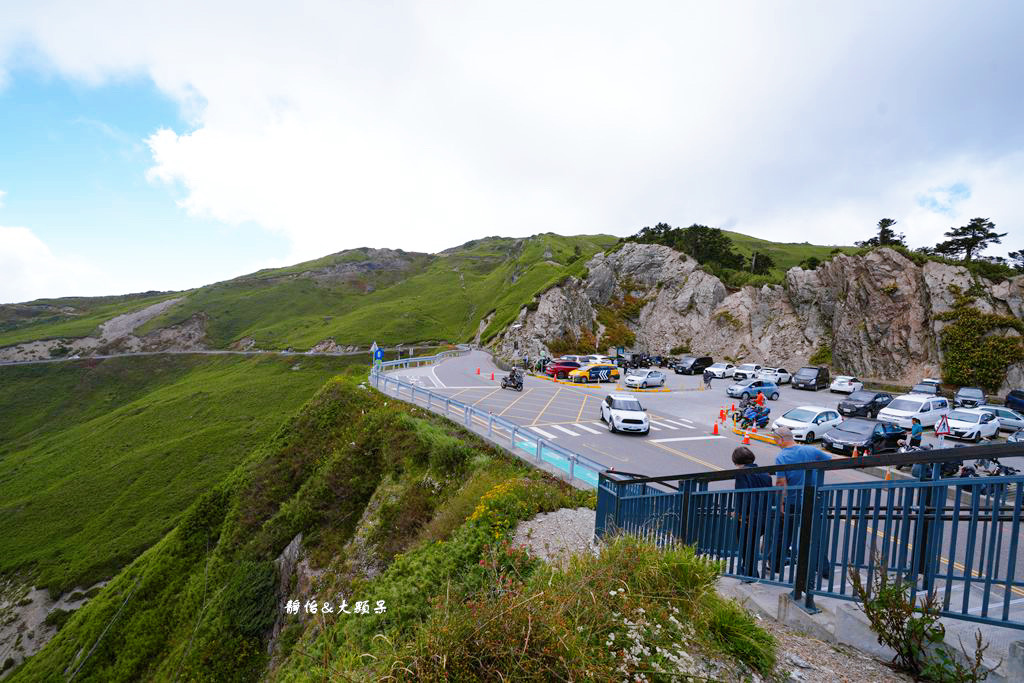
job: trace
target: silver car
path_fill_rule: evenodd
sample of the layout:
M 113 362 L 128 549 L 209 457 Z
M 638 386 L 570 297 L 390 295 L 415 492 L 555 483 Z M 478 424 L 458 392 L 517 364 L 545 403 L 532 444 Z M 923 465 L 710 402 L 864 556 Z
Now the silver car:
M 995 415 L 999 420 L 1001 431 L 1017 432 L 1016 431 L 1024 428 L 1024 415 L 1018 412 L 1003 406 L 981 405 L 978 409 Z
M 642 369 L 633 371 L 625 377 L 624 381 L 625 387 L 646 388 L 653 386 L 659 386 L 663 387 L 665 384 L 665 374 L 661 371 L 650 369 Z

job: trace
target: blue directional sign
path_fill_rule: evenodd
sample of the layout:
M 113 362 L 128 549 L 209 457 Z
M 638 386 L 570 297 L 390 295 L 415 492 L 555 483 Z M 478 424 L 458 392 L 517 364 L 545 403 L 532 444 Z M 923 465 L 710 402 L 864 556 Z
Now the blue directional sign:
M 382 359 L 383 352 L 382 349 L 379 348 L 374 351 L 374 360 L 377 361 L 383 360 Z

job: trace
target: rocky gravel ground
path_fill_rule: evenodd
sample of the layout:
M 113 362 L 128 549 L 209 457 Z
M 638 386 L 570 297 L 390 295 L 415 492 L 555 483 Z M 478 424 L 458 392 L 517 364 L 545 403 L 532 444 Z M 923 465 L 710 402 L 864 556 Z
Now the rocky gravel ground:
M 817 683 L 878 683 L 894 681 L 912 681 L 913 679 L 895 671 L 887 664 L 852 648 L 827 642 L 801 633 L 772 619 L 755 614 L 761 626 L 774 635 L 778 642 L 780 679 L 796 682 Z M 519 524 L 513 539 L 513 545 L 525 545 L 532 554 L 554 564 L 565 567 L 571 555 L 584 552 L 597 553 L 600 546 L 593 541 L 595 512 L 588 508 L 565 509 L 542 514 Z

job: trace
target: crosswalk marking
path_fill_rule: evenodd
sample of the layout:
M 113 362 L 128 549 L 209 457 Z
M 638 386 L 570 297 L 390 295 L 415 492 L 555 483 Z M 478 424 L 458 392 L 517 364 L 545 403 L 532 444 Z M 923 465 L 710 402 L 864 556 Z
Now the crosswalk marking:
M 649 427 L 650 430 L 655 431 L 660 431 L 662 430 L 658 427 L 652 425 L 654 424 L 650 424 Z
M 545 431 L 538 427 L 534 426 L 529 428 L 531 429 L 539 434 L 544 437 L 550 439 L 554 439 L 558 437 Z
M 549 425 L 554 429 L 556 429 L 568 435 L 573 436 L 580 436 L 574 432 L 559 425 Z
M 600 432 L 582 424 L 575 424 L 574 427 L 593 434 L 599 434 Z
M 691 425 L 693 421 L 687 420 L 684 418 L 676 418 L 671 420 L 664 418 L 660 418 L 665 422 L 676 425 L 680 427 L 689 428 L 693 428 Z M 683 424 L 683 422 L 689 423 L 691 424 Z
M 661 422 L 657 422 L 652 419 L 650 422 L 653 425 L 657 425 L 657 426 L 671 430 L 677 429 L 677 426 L 675 426 Z

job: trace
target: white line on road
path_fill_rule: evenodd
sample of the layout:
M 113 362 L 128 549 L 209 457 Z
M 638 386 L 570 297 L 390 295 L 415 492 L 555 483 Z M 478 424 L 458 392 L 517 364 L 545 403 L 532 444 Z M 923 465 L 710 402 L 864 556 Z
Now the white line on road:
M 684 422 L 693 422 L 682 418 L 676 418 L 675 420 L 671 420 L 664 418 L 660 418 L 665 422 L 676 425 L 680 427 L 692 429 L 695 428 L 688 424 L 684 424 L 676 420 L 681 420 Z
M 440 381 L 436 374 L 434 369 L 434 365 L 429 365 L 430 374 L 436 383 L 437 387 L 445 389 L 446 385 Z
M 554 429 L 556 429 L 568 435 L 573 436 L 580 436 L 577 433 L 558 425 L 549 425 Z
M 577 423 L 574 427 L 593 434 L 599 434 L 600 432 L 584 425 Z
M 677 427 L 669 424 L 665 424 L 661 422 L 657 422 L 652 419 L 650 422 L 652 425 L 656 425 L 670 430 L 674 430 L 678 428 Z
M 649 425 L 649 429 L 653 431 L 660 431 L 662 430 L 658 427 L 651 425 Z
M 558 437 L 545 431 L 539 428 L 534 426 L 529 428 L 533 431 L 536 432 L 542 436 L 549 439 L 554 439 Z
M 675 442 L 684 441 L 691 441 L 713 439 L 721 439 L 726 437 L 720 436 L 707 435 L 709 436 L 687 437 L 680 437 L 660 439 L 652 439 L 651 441 L 655 443 Z

